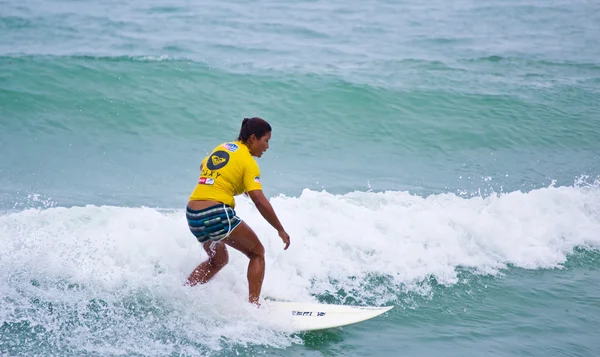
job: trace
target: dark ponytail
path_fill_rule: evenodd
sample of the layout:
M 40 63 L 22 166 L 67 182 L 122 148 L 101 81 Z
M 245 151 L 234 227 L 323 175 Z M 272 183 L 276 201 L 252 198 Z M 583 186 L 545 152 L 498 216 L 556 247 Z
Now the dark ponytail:
M 268 122 L 258 117 L 254 117 L 252 118 L 245 118 L 243 119 L 238 139 L 243 142 L 246 143 L 250 136 L 254 134 L 258 140 L 267 133 L 272 131 L 271 127 Z

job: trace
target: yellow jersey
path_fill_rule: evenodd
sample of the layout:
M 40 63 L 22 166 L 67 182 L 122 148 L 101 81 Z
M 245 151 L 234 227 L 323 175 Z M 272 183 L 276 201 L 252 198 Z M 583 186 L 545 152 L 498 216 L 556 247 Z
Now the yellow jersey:
M 235 201 L 234 196 L 255 190 L 261 190 L 262 186 L 260 182 L 260 172 L 258 164 L 251 155 L 247 146 L 241 141 L 223 143 L 216 147 L 209 156 L 203 159 L 200 174 L 197 185 L 190 196 L 189 200 L 208 200 L 220 202 L 235 208 Z

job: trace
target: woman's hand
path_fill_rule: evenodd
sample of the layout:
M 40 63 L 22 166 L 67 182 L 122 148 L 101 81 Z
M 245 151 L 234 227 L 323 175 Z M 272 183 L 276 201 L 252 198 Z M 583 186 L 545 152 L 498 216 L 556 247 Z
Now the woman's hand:
M 280 237 L 283 241 L 285 245 L 284 250 L 287 250 L 290 244 L 290 238 L 286 231 L 282 229 L 283 230 L 279 230 L 278 233 Z

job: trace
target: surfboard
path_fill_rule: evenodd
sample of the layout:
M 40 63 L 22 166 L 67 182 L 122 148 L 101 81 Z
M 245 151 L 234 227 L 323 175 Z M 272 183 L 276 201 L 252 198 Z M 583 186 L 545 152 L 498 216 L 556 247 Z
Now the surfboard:
M 376 307 L 339 305 L 314 303 L 308 303 L 281 301 L 267 301 L 265 307 L 269 314 L 285 321 L 290 325 L 292 329 L 299 332 L 319 330 L 344 326 L 359 323 L 376 317 L 392 309 L 393 306 Z

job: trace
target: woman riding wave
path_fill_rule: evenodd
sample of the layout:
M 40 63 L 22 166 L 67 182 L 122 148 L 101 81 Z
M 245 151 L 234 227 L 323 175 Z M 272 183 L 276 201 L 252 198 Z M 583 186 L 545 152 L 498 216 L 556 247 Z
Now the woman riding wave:
M 269 141 L 271 137 L 271 126 L 263 119 L 256 117 L 252 118 L 244 118 L 237 141 L 221 143 L 201 163 L 198 182 L 189 199 L 186 212 L 189 228 L 208 254 L 208 260 L 198 265 L 189 276 L 187 283 L 192 286 L 207 282 L 228 263 L 227 245 L 242 252 L 250 259 L 247 274 L 249 289 L 249 302 L 258 305 L 265 269 L 264 248 L 254 231 L 236 215 L 234 196 L 247 193 L 265 220 L 275 228 L 285 245 L 285 250 L 290 246 L 290 239 L 262 190 L 259 167 L 253 156 L 260 158 L 269 147 Z

